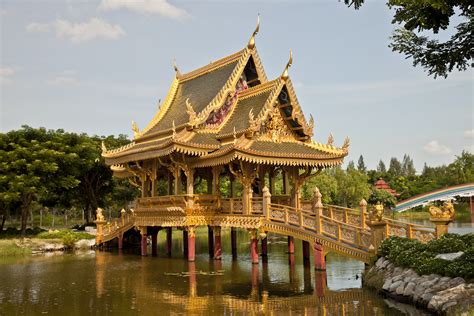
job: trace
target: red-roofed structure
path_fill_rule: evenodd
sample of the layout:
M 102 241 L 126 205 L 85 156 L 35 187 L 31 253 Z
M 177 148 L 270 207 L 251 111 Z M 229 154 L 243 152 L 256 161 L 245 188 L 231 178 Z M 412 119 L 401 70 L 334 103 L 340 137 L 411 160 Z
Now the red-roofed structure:
M 378 178 L 380 179 L 374 184 L 374 189 L 383 190 L 387 191 L 387 192 L 396 197 L 400 195 L 395 191 L 395 190 L 391 188 L 389 184 L 385 182 L 382 178 Z

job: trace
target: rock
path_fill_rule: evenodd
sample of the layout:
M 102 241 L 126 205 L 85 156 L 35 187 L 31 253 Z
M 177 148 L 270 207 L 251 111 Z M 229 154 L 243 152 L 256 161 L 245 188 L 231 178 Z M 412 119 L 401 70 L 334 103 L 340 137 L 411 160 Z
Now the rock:
M 398 287 L 396 289 L 395 293 L 398 295 L 402 295 L 404 293 L 405 283 L 401 282 L 403 283 Z
M 416 285 L 414 282 L 409 282 L 406 286 L 402 294 L 405 296 L 413 296 Z
M 425 293 L 421 296 L 421 300 L 424 305 L 429 303 L 428 302 L 430 301 L 434 295 L 433 293 Z
M 394 282 L 390 285 L 389 290 L 389 292 L 395 292 L 397 288 L 401 285 L 402 285 L 403 282 L 401 281 L 397 281 L 395 282 Z
M 389 291 L 390 287 L 392 283 L 392 281 L 389 277 L 389 279 L 387 279 L 384 283 L 382 287 L 383 290 Z
M 378 259 L 375 264 L 375 267 L 380 268 L 382 267 L 384 262 L 385 262 L 385 259 L 382 257 Z
M 85 228 L 85 232 L 92 234 L 94 234 L 95 235 L 97 231 L 96 227 L 90 226 L 86 226 Z
M 458 258 L 464 254 L 464 252 L 460 251 L 459 252 L 451 253 L 449 253 L 439 254 L 435 256 L 435 259 L 441 259 L 449 261 L 452 261 Z
M 75 243 L 75 248 L 80 249 L 89 249 L 95 245 L 95 240 L 93 239 L 81 239 Z

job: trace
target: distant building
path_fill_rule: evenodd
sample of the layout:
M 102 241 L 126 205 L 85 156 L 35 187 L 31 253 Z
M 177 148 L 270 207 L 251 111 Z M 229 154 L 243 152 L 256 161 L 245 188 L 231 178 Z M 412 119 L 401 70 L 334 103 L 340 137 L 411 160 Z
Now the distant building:
M 379 180 L 375 182 L 374 187 L 374 189 L 383 190 L 387 191 L 387 192 L 396 197 L 397 197 L 401 194 L 398 194 L 395 190 L 391 188 L 389 184 L 385 182 L 382 178 L 379 178 Z

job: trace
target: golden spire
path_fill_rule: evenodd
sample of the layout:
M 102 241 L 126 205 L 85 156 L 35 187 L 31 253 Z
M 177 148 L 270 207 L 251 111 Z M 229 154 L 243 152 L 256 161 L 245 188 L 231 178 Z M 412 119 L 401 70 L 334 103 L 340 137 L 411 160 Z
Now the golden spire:
M 291 67 L 293 60 L 292 53 L 291 49 L 290 52 L 289 59 L 281 76 L 282 79 L 286 81 L 287 80 L 289 76 L 288 71 L 289 67 Z
M 175 71 L 176 75 L 176 79 L 177 78 L 181 76 L 181 74 L 177 66 L 176 62 L 176 58 L 173 58 L 173 67 Z
M 260 16 L 258 13 L 257 23 L 256 27 L 249 41 L 247 46 L 249 49 L 253 49 L 255 46 L 255 37 L 258 33 L 259 32 L 260 20 Z

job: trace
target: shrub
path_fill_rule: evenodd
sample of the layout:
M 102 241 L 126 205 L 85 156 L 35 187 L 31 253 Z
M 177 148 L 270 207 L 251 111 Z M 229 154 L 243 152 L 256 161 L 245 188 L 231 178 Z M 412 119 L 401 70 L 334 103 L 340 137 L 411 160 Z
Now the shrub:
M 427 274 L 436 274 L 454 277 L 460 276 L 466 279 L 474 279 L 474 234 L 461 235 L 453 234 L 447 234 L 439 239 L 430 241 L 425 245 L 416 240 L 399 237 L 391 237 L 384 240 L 381 245 L 380 250 L 380 254 L 396 265 L 401 267 L 412 268 L 420 275 Z M 436 254 L 445 253 L 457 252 L 462 251 L 465 253 L 460 257 L 452 262 L 442 259 L 435 259 Z
M 78 240 L 75 235 L 71 232 L 68 232 L 64 234 L 61 239 L 64 246 L 68 248 L 74 248 L 75 242 Z

